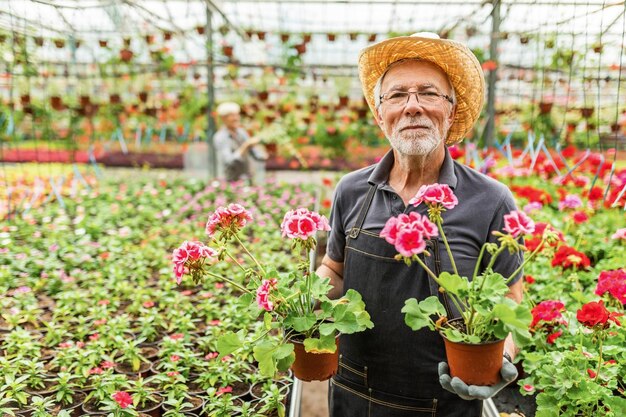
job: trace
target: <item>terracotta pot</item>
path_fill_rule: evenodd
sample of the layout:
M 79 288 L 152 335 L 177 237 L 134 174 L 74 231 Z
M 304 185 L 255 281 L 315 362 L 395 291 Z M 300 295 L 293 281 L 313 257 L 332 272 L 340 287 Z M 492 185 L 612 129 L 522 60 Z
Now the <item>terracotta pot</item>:
M 134 54 L 133 53 L 131 50 L 127 49 L 122 49 L 120 52 L 120 59 L 125 62 L 129 62 L 132 58 Z
M 269 96 L 269 92 L 267 91 L 259 91 L 258 93 L 257 91 L 257 95 L 260 101 L 266 101 L 267 100 Z
M 113 93 L 115 94 L 110 94 L 109 98 L 110 104 L 118 104 L 121 102 L 121 98 L 119 94 Z
M 542 114 L 546 114 L 550 113 L 552 108 L 553 104 L 552 102 L 540 102 L 539 105 L 540 113 Z
M 29 105 L 31 101 L 31 98 L 29 94 L 25 94 L 20 96 L 20 101 L 23 106 Z
M 321 381 L 327 380 L 331 377 L 336 374 L 338 366 L 338 349 L 333 353 L 313 353 L 305 351 L 303 342 L 294 340 L 289 340 L 294 346 L 295 356 L 295 360 L 291 367 L 294 374 L 300 380 L 309 382 L 314 380 Z M 338 337 L 335 342 L 338 346 Z
M 267 152 L 270 156 L 276 155 L 277 153 L 277 148 L 278 148 L 276 143 L 268 143 L 264 145 Z
M 229 45 L 224 45 L 222 48 L 222 50 L 223 54 L 227 57 L 232 57 L 233 55 L 233 47 Z
M 104 48 L 107 47 L 108 43 L 108 40 L 104 40 L 102 39 L 98 41 L 100 47 Z
M 447 359 L 450 370 L 451 377 L 458 377 L 468 385 L 493 385 L 500 381 L 500 372 L 503 360 L 504 340 L 479 344 L 471 344 L 452 342 L 443 337 L 445 346 Z
M 334 42 L 336 39 L 336 34 L 332 33 L 328 33 L 327 36 L 327 40 L 331 42 Z
M 312 34 L 308 33 L 303 35 L 303 42 L 305 43 L 309 43 L 312 39 Z
M 347 96 L 339 96 L 339 106 L 344 107 L 346 107 L 349 103 L 349 97 Z
M 64 106 L 62 100 L 60 96 L 51 96 L 50 99 L 50 103 L 51 107 L 55 110 L 60 111 L 64 109 Z
M 196 32 L 200 35 L 204 34 L 205 32 L 205 26 L 196 26 Z
M 142 91 L 138 93 L 138 97 L 139 99 L 142 103 L 146 103 L 148 98 L 148 94 L 146 91 Z
M 592 107 L 582 107 L 584 108 L 580 108 L 581 116 L 584 118 L 589 118 L 593 115 L 594 111 L 594 108 Z

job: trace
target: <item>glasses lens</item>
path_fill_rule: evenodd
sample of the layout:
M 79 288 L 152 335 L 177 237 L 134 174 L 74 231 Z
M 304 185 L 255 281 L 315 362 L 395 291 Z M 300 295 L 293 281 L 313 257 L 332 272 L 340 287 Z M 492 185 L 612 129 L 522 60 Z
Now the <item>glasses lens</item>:
M 408 92 L 401 92 L 398 91 L 394 92 L 390 92 L 387 97 L 387 101 L 392 105 L 400 105 L 405 104 L 407 100 Z
M 425 92 L 419 94 L 419 99 L 420 103 L 427 105 L 436 104 L 440 96 L 436 93 L 432 92 Z

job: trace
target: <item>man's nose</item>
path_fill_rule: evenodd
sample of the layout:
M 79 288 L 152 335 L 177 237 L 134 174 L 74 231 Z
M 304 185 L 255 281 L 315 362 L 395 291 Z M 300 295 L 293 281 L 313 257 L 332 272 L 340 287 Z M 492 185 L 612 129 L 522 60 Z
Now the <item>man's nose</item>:
M 404 109 L 405 114 L 410 115 L 420 114 L 423 109 L 422 105 L 419 103 L 417 94 L 409 94 L 408 100 L 405 106 L 405 111 Z

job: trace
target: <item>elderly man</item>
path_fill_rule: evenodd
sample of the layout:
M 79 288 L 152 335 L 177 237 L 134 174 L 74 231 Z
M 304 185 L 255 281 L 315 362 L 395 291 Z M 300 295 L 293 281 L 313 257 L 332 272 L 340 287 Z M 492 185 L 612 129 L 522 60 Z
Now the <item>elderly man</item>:
M 224 102 L 217 107 L 216 111 L 222 122 L 222 126 L 215 134 L 213 138 L 217 157 L 218 177 L 225 177 L 229 182 L 247 178 L 259 182 L 263 181 L 264 166 L 267 155 L 263 149 L 257 145 L 260 141 L 255 138 L 250 138 L 247 132 L 241 127 L 240 106 L 232 102 Z
M 351 288 L 360 292 L 375 325 L 373 329 L 352 335 L 342 335 L 339 343 L 340 357 L 338 373 L 331 381 L 329 400 L 332 417 L 363 416 L 375 417 L 406 416 L 481 417 L 482 400 L 494 395 L 518 374 L 510 361 L 516 352 L 512 340 L 507 340 L 502 371 L 504 382 L 492 387 L 468 386 L 459 379 L 448 376 L 443 341 L 439 334 L 430 330 L 412 331 L 405 323 L 401 310 L 407 298 L 416 297 L 420 299 L 439 294 L 437 287 L 416 262 L 409 266 L 394 259 L 395 248 L 378 235 L 389 217 L 413 211 L 426 215 L 424 204 L 416 207 L 408 203 L 422 185 L 436 183 L 448 184 L 458 198 L 459 206 L 443 214 L 446 233 L 461 275 L 470 276 L 482 245 L 487 241 L 496 241 L 491 231 L 503 229 L 503 216 L 515 208 L 512 195 L 504 185 L 454 161 L 449 154 L 446 146 L 460 142 L 479 117 L 483 102 L 484 80 L 480 64 L 468 48 L 457 42 L 440 39 L 434 34 L 423 33 L 411 36 L 388 39 L 363 50 L 359 59 L 359 70 L 363 91 L 372 111 L 393 148 L 377 164 L 346 175 L 339 183 L 335 192 L 327 252 L 317 273 L 331 278 L 333 299 Z M 435 272 L 452 269 L 443 243 L 435 238 L 428 245 L 431 256 L 425 258 Z M 516 254 L 498 257 L 494 269 L 508 276 L 522 263 L 521 256 Z M 510 296 L 519 302 L 522 297 L 521 282 L 517 276 L 510 285 Z

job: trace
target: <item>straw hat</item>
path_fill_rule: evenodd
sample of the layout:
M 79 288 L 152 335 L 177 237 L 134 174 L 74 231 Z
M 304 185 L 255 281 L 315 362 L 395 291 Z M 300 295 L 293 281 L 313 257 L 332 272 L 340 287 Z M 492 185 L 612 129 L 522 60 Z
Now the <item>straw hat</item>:
M 221 117 L 224 116 L 231 114 L 239 114 L 240 112 L 240 107 L 237 103 L 231 102 L 224 102 L 217 106 L 216 111 L 217 115 Z
M 374 95 L 374 88 L 379 78 L 383 75 L 390 64 L 403 59 L 418 59 L 432 62 L 442 69 L 447 75 L 455 90 L 457 102 L 456 115 L 448 133 L 446 144 L 450 145 L 460 142 L 471 129 L 479 117 L 484 101 L 485 82 L 481 66 L 477 59 L 467 46 L 453 40 L 441 39 L 435 33 L 423 32 L 407 36 L 391 38 L 372 45 L 362 50 L 358 60 L 359 75 L 365 97 L 372 112 L 376 114 Z

